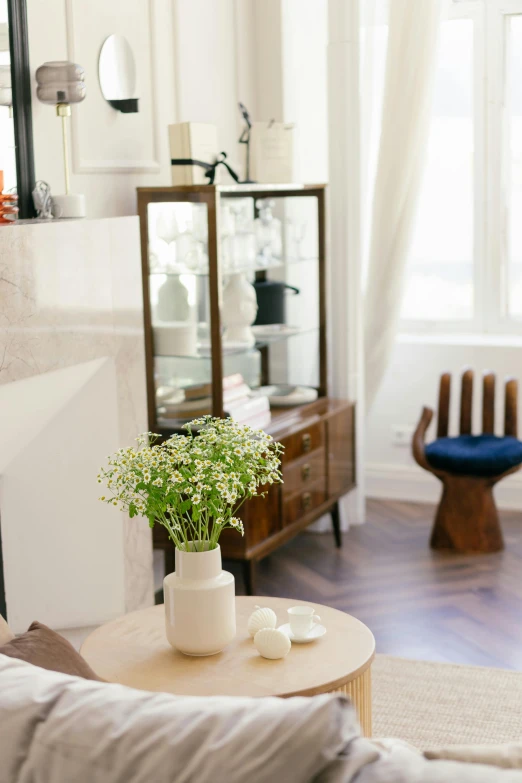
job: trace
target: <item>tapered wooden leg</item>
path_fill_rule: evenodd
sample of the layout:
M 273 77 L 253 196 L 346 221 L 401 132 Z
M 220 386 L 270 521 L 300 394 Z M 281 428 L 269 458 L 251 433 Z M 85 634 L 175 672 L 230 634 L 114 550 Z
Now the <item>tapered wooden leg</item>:
M 342 546 L 342 536 L 340 524 L 340 513 L 339 504 L 337 501 L 331 509 L 331 516 L 334 536 L 336 547 L 339 548 Z
M 430 543 L 433 549 L 449 549 L 464 553 L 488 553 L 500 551 L 504 548 L 503 539 L 492 490 L 492 482 L 487 479 L 462 476 L 445 476 L 443 480 L 443 494 L 436 515 Z
M 244 560 L 243 563 L 243 576 L 245 588 L 246 595 L 250 596 L 255 595 L 256 587 L 256 560 Z

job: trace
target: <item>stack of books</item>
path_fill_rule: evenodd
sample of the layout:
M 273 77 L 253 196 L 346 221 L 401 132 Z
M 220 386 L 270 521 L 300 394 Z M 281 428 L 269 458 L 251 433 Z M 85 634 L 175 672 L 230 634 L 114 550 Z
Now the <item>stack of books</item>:
M 269 400 L 266 395 L 253 396 L 250 387 L 245 383 L 241 374 L 234 374 L 223 378 L 223 404 L 225 413 L 239 423 L 251 426 L 257 430 L 267 426 L 271 419 Z M 158 413 L 162 418 L 184 420 L 188 420 L 212 413 L 212 384 L 199 384 L 184 388 L 184 398 L 180 400 L 179 393 L 170 398 L 163 399 Z

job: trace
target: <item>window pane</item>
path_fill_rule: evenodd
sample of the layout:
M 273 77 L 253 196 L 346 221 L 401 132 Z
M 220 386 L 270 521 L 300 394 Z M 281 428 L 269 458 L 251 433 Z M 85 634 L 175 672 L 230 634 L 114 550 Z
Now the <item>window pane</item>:
M 426 320 L 464 320 L 473 317 L 473 175 L 474 141 L 473 96 L 473 21 L 468 18 L 443 22 L 427 162 L 407 271 L 407 281 L 402 310 L 402 318 Z
M 508 142 L 506 167 L 508 210 L 507 252 L 508 264 L 508 305 L 509 315 L 518 318 L 522 317 L 522 118 L 522 16 L 516 15 L 507 18 L 507 83 L 507 126 Z

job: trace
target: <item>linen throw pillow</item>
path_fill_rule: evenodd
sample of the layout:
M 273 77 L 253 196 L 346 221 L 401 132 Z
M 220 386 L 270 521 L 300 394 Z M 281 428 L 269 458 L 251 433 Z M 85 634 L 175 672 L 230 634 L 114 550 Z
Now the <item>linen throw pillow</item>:
M 343 752 L 359 735 L 354 707 L 340 695 L 289 698 L 176 697 L 169 694 L 139 691 L 116 684 L 94 682 L 43 670 L 0 655 L 0 783 L 19 781 L 46 783 L 310 783 L 349 783 L 351 774 L 322 777 L 331 767 L 343 762 Z M 358 755 L 360 760 L 356 763 L 350 760 L 350 768 L 358 768 L 379 757 L 371 746 Z
M 15 637 L 10 629 L 5 619 L 0 614 L 0 646 L 8 642 Z
M 102 681 L 69 642 L 59 634 L 39 622 L 33 622 L 27 632 L 17 637 L 12 637 L 4 644 L 0 645 L 0 654 L 32 664 L 48 670 L 92 680 Z

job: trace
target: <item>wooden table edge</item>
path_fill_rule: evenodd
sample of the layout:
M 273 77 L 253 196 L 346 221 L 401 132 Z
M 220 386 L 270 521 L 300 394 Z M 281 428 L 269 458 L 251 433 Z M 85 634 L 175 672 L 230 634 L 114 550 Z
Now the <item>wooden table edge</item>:
M 314 686 L 300 690 L 276 694 L 280 698 L 289 698 L 297 696 L 314 696 L 324 694 L 331 693 L 356 680 L 362 675 L 370 669 L 375 657 L 375 646 L 371 657 L 355 671 L 350 673 L 348 677 L 344 676 L 328 683 L 324 683 L 319 686 Z M 263 698 L 261 696 L 256 698 Z

